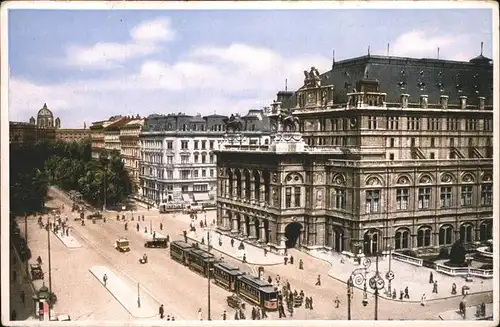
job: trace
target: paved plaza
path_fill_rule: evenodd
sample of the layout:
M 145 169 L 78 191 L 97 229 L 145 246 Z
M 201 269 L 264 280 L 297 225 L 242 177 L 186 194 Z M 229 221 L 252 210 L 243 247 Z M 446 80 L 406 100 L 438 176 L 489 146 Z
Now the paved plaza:
M 401 291 L 408 287 L 410 298 L 402 301 L 416 301 L 420 302 L 422 294 L 425 294 L 427 301 L 452 297 L 461 297 L 461 291 L 463 284 L 470 287 L 469 294 L 474 293 L 490 291 L 493 289 L 493 279 L 485 279 L 474 276 L 472 282 L 466 282 L 464 278 L 459 276 L 450 276 L 437 272 L 433 269 L 421 266 L 417 266 L 393 259 L 390 259 L 390 265 L 395 277 L 391 284 L 392 290 L 396 290 L 397 300 L 399 300 Z M 337 253 L 326 251 L 316 250 L 306 251 L 313 256 L 329 263 L 331 267 L 328 273 L 330 276 L 344 282 L 348 280 L 353 271 L 363 267 L 347 257 Z M 385 289 L 378 294 L 387 298 L 388 280 L 384 277 L 389 270 L 389 256 L 379 257 L 379 271 L 381 276 L 385 281 Z M 368 277 L 374 276 L 376 269 L 376 261 L 374 257 L 370 257 L 371 264 L 368 270 Z M 438 293 L 433 293 L 433 284 L 428 283 L 431 271 L 434 279 L 438 284 Z M 453 282 L 456 284 L 457 295 L 452 295 L 451 292 Z M 371 288 L 367 287 L 368 292 L 374 292 Z M 340 261 L 344 257 L 344 263 Z
M 53 231 L 53 233 L 66 247 L 71 248 L 78 248 L 82 247 L 81 243 L 78 240 L 73 234 L 70 227 L 68 235 L 65 232 L 61 231 L 57 232 L 57 233 Z
M 459 310 L 450 310 L 439 314 L 439 318 L 442 320 L 452 320 L 465 321 L 463 320 L 470 321 L 479 320 L 479 318 L 485 318 L 493 316 L 493 303 L 489 303 L 485 305 L 485 313 L 486 313 L 484 317 L 479 317 L 476 315 L 477 307 L 475 306 L 467 306 L 466 309 L 465 320 L 463 315 L 461 314 Z

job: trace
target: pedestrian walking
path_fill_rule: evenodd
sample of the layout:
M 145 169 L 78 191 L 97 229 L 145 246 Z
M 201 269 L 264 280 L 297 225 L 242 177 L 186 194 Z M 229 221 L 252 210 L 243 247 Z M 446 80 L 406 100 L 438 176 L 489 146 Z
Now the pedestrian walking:
M 404 294 L 403 290 L 400 290 L 400 298 L 398 299 L 403 300 L 404 296 Z
M 290 257 L 289 261 L 292 266 L 294 261 L 294 260 L 293 256 L 290 256 Z
M 107 281 L 108 279 L 107 274 L 104 274 L 103 279 L 104 284 L 105 288 L 107 285 Z
M 160 226 L 160 230 L 163 230 L 163 225 L 161 222 L 159 228 Z
M 247 263 L 246 256 L 246 254 L 243 254 L 243 258 L 242 262 L 245 263 Z
M 284 265 L 287 265 L 288 259 L 288 258 L 286 255 L 284 258 Z
M 42 264 L 42 260 L 40 256 L 38 256 L 37 259 L 38 264 L 41 265 Z
M 234 239 L 230 239 L 232 240 L 230 242 L 232 247 L 234 247 Z
M 66 236 L 69 236 L 69 228 L 70 227 L 66 228 Z
M 202 245 L 206 244 L 205 243 L 204 237 L 202 237 L 201 242 Z
M 145 227 L 144 232 L 145 233 L 147 233 L 148 232 L 147 227 Z
M 261 311 L 262 320 L 263 319 L 268 317 L 264 307 L 262 307 L 260 311 Z
M 153 231 L 153 241 L 156 237 L 156 233 L 157 232 Z
M 454 282 L 452 285 L 451 293 L 452 295 L 456 295 L 456 285 Z
M 436 293 L 437 295 L 438 291 L 438 286 L 437 281 L 434 281 L 433 285 L 433 289 L 432 293 Z
M 199 307 L 198 314 L 198 320 L 202 321 L 203 319 L 202 313 L 202 309 L 200 308 Z
M 142 221 L 144 221 L 144 215 L 142 215 Z
M 138 223 L 137 224 L 136 226 L 137 232 L 139 232 L 140 227 Z
M 337 298 L 339 297 L 337 296 L 334 301 L 336 309 L 337 308 L 339 308 L 340 302 L 341 301 Z
M 299 269 L 302 270 L 303 270 L 303 261 L 301 258 L 299 261 Z
M 431 270 L 429 277 L 429 283 L 433 284 L 434 282 L 433 278 L 433 274 Z
M 311 295 L 309 298 L 309 309 L 312 310 L 313 310 L 313 299 Z
M 264 256 L 267 257 L 268 250 L 265 248 L 264 249 Z
M 20 295 L 21 300 L 23 304 L 24 306 L 25 304 L 25 294 L 24 290 L 21 290 Z
M 482 317 L 486 316 L 486 310 L 484 300 L 481 304 L 481 315 Z
M 321 286 L 321 280 L 320 275 L 318 275 L 316 284 L 314 285 L 317 286 Z
M 234 320 L 239 320 L 239 314 L 238 310 L 235 311 Z
M 409 299 L 409 293 L 408 286 L 406 286 L 404 291 L 405 293 L 404 297 L 408 299 Z
M 219 246 L 222 246 L 222 240 L 220 236 L 219 237 Z
M 425 292 L 423 295 L 422 293 L 421 302 L 421 306 L 425 306 L 426 301 L 426 297 Z
M 269 275 L 267 280 L 269 284 L 272 284 L 272 280 L 271 275 L 270 277 Z
M 170 238 L 168 234 L 167 234 L 166 238 L 166 242 L 169 243 L 170 242 Z
M 227 320 L 227 315 L 226 310 L 224 310 L 222 316 L 222 320 Z
M 159 311 L 160 319 L 163 319 L 164 315 L 164 307 L 162 303 L 159 308 Z
M 392 299 L 396 299 L 397 297 L 396 290 L 394 289 L 392 293 Z
M 254 305 L 252 308 L 251 314 L 251 318 L 252 320 L 256 320 L 256 310 Z

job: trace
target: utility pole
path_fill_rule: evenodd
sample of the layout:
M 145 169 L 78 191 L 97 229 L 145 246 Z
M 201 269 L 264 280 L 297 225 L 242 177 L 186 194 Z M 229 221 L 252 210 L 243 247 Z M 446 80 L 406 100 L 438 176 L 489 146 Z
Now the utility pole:
M 347 319 L 350 320 L 351 320 L 351 304 L 352 290 L 351 286 L 352 280 L 352 276 L 348 278 L 347 285 L 347 308 L 348 310 L 347 315 L 348 313 Z
M 49 284 L 49 305 L 48 316 L 50 322 L 51 316 L 51 304 L 53 296 L 52 297 L 52 292 L 51 273 L 51 255 L 50 242 L 50 238 L 51 228 L 50 227 L 47 229 L 48 233 L 48 239 L 47 237 L 48 243 L 48 264 Z M 48 224 L 49 222 L 49 217 L 47 223 Z
M 211 274 L 210 261 L 208 264 L 208 319 L 210 322 L 211 318 L 211 289 L 210 284 L 211 278 Z M 210 252 L 210 231 L 207 230 L 207 236 L 208 252 Z
M 137 304 L 139 309 L 141 307 L 140 300 L 140 294 L 139 287 L 139 283 L 137 283 Z

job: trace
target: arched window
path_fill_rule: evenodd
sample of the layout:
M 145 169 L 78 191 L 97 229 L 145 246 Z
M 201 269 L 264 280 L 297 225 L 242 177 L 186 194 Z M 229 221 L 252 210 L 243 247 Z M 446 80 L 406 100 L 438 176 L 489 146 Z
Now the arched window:
M 473 240 L 473 225 L 469 223 L 465 223 L 460 226 L 460 239 L 461 239 L 463 243 L 471 243 Z
M 395 232 L 395 250 L 406 249 L 410 248 L 409 247 L 409 236 L 410 234 L 408 230 L 404 229 L 401 229 Z
M 480 223 L 480 241 L 487 241 L 491 239 L 492 239 L 492 222 L 487 221 Z
M 453 235 L 453 227 L 450 225 L 444 225 L 440 227 L 439 232 L 439 245 L 448 245 L 452 243 Z
M 418 229 L 417 236 L 417 247 L 423 247 L 430 246 L 431 244 L 431 228 L 426 226 L 427 227 L 421 227 Z

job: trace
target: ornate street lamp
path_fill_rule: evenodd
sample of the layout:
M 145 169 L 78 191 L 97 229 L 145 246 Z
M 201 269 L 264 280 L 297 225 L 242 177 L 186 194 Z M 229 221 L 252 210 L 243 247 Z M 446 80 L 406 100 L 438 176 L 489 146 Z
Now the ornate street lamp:
M 374 320 L 378 320 L 378 300 L 379 290 L 383 289 L 385 285 L 385 281 L 380 275 L 378 268 L 378 260 L 379 256 L 377 252 L 376 257 L 376 268 L 375 275 L 369 278 L 367 276 L 369 267 L 371 266 L 371 261 L 369 258 L 365 258 L 362 263 L 362 267 L 355 269 L 351 274 L 348 281 L 347 291 L 348 297 L 348 320 L 351 320 L 350 303 L 353 291 L 353 286 L 355 285 L 359 287 L 363 286 L 363 298 L 362 302 L 363 306 L 368 306 L 367 291 L 367 280 L 370 288 L 374 290 L 375 296 L 375 303 Z

